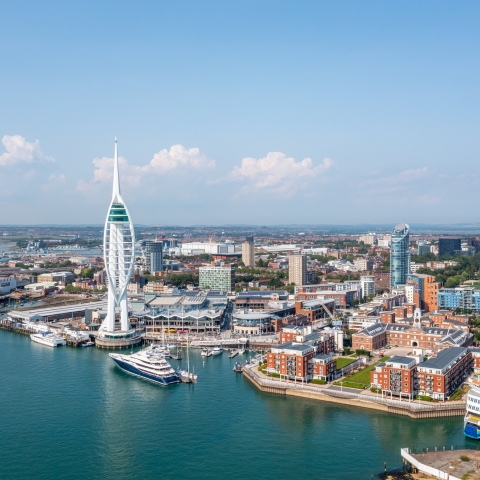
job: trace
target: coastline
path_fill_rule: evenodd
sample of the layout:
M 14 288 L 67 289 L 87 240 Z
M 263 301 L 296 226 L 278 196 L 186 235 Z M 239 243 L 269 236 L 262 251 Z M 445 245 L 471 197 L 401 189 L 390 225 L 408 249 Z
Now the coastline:
M 444 404 L 425 405 L 424 403 L 410 402 L 406 402 L 397 400 L 377 398 L 371 395 L 366 395 L 353 393 L 334 391 L 329 391 L 328 388 L 310 385 L 306 385 L 276 381 L 266 378 L 262 378 L 261 374 L 254 371 L 257 365 L 243 367 L 243 372 L 245 376 L 255 387 L 264 392 L 295 397 L 300 397 L 307 398 L 355 407 L 366 408 L 377 410 L 398 415 L 408 416 L 414 419 L 434 418 L 456 416 L 464 416 L 466 409 L 465 402 L 459 402 Z

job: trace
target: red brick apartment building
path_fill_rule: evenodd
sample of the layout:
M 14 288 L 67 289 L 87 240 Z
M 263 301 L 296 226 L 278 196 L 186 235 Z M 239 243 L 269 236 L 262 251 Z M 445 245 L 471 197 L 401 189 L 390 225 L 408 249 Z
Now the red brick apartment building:
M 336 366 L 336 361 L 332 354 L 317 354 L 313 359 L 313 378 L 327 381 L 331 381 L 335 378 Z
M 313 366 L 311 361 L 316 354 L 316 350 L 313 346 L 306 344 L 294 344 L 292 341 L 272 348 L 267 355 L 267 371 L 277 373 L 289 379 L 295 379 L 303 381 L 310 381 L 313 377 Z
M 378 365 L 370 374 L 371 386 L 382 389 L 382 395 L 397 396 L 411 398 L 418 394 L 444 401 L 448 399 L 473 370 L 474 364 L 472 354 L 468 348 L 458 347 L 451 347 L 440 351 L 436 356 L 417 364 L 416 358 L 395 356 L 385 362 Z
M 282 344 L 289 342 L 295 341 L 302 342 L 301 338 L 312 333 L 312 325 L 305 325 L 297 326 L 294 325 L 285 327 L 280 331 L 280 339 L 279 343 Z
M 370 376 L 371 386 L 382 389 L 382 394 L 410 398 L 414 398 L 415 393 L 414 382 L 414 378 L 417 364 L 415 358 L 402 356 L 395 356 L 387 361 L 378 365 L 374 370 L 370 372 Z
M 369 326 L 352 335 L 352 349 L 376 350 L 387 345 L 394 345 L 415 348 L 422 348 L 428 352 L 432 352 L 452 346 L 462 347 L 466 347 L 472 344 L 473 340 L 473 335 L 464 329 L 452 328 L 440 328 L 427 326 L 423 326 L 420 317 L 413 319 L 412 324 L 380 323 Z
M 376 292 L 384 290 L 389 290 L 390 288 L 390 273 L 388 272 L 378 271 L 374 271 L 375 281 L 375 290 Z
M 337 284 L 333 283 L 323 283 L 325 284 L 309 285 L 304 285 L 296 287 L 295 292 L 295 297 L 297 301 L 322 300 L 325 304 L 329 300 L 333 300 L 336 306 L 342 308 L 346 308 L 347 305 L 351 305 L 354 300 L 358 300 L 358 290 L 345 290 L 337 291 Z
M 468 348 L 456 347 L 452 347 L 443 350 L 438 353 L 436 357 L 433 357 L 417 365 L 416 386 L 419 394 L 429 396 L 435 399 L 442 400 L 448 399 L 452 394 L 462 383 L 473 370 L 473 359 L 472 354 Z

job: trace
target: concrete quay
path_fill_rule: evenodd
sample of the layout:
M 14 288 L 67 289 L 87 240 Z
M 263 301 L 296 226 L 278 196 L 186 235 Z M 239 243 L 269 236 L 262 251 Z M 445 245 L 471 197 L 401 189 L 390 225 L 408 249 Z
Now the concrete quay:
M 350 390 L 346 392 L 331 389 L 328 385 L 323 386 L 310 384 L 281 381 L 269 378 L 257 371 L 257 364 L 243 366 L 244 376 L 255 385 L 259 390 L 269 393 L 307 398 L 356 407 L 367 408 L 394 414 L 408 416 L 415 419 L 434 418 L 465 415 L 465 402 L 449 402 L 442 404 L 429 404 L 425 402 L 410 402 L 377 397 L 365 391 L 354 393 Z
M 416 473 L 428 475 L 428 478 L 455 480 L 469 479 L 474 480 L 480 478 L 480 452 L 477 450 L 461 448 L 457 449 L 453 446 L 445 446 L 443 447 L 426 449 L 421 453 L 414 453 L 410 448 L 401 448 L 402 459 L 407 470 L 411 470 L 414 474 Z

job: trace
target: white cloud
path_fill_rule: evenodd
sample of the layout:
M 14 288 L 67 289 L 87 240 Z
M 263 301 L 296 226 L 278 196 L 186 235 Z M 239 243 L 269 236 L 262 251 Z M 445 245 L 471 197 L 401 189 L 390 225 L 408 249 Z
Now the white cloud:
M 312 179 L 324 172 L 332 166 L 334 162 L 330 158 L 325 158 L 321 164 L 315 166 L 311 158 L 307 158 L 297 162 L 293 157 L 287 157 L 284 153 L 278 152 L 270 152 L 264 157 L 259 159 L 251 158 L 243 158 L 240 166 L 235 166 L 233 170 L 230 174 L 230 179 L 241 181 L 246 183 L 244 190 L 249 191 L 283 192 L 289 194 L 293 194 L 299 185 L 306 187 Z
M 148 181 L 156 179 L 163 174 L 176 169 L 201 171 L 211 169 L 215 167 L 215 160 L 210 159 L 197 148 L 186 148 L 181 145 L 173 145 L 170 150 L 164 149 L 155 154 L 150 162 L 144 166 L 130 165 L 124 157 L 119 157 L 119 163 L 121 175 L 121 185 L 136 187 L 143 185 Z M 78 182 L 77 189 L 85 193 L 90 192 L 95 185 L 103 184 L 112 182 L 113 172 L 113 158 L 104 157 L 94 159 L 93 163 L 95 167 L 93 179 L 88 182 L 82 181 Z
M 30 164 L 50 162 L 54 162 L 53 158 L 44 155 L 40 149 L 38 139 L 33 142 L 28 142 L 22 135 L 3 135 L 2 142 L 6 151 L 0 155 L 0 166 L 12 166 L 20 164 Z
M 418 169 L 408 169 L 401 172 L 386 176 L 368 179 L 362 182 L 354 183 L 358 188 L 365 189 L 375 193 L 390 193 L 409 189 L 413 184 L 419 180 L 422 180 L 429 176 L 429 172 L 426 166 Z

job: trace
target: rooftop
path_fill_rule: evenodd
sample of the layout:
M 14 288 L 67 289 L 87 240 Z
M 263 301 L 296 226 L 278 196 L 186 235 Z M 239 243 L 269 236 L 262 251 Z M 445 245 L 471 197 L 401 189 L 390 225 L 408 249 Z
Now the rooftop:
M 436 369 L 442 370 L 464 353 L 468 352 L 468 348 L 460 347 L 451 347 L 440 351 L 437 356 L 419 364 L 418 366 L 423 368 L 427 368 Z
M 403 365 L 408 366 L 413 362 L 415 362 L 415 359 L 411 357 L 403 356 L 393 356 L 388 360 L 383 363 L 394 363 Z

